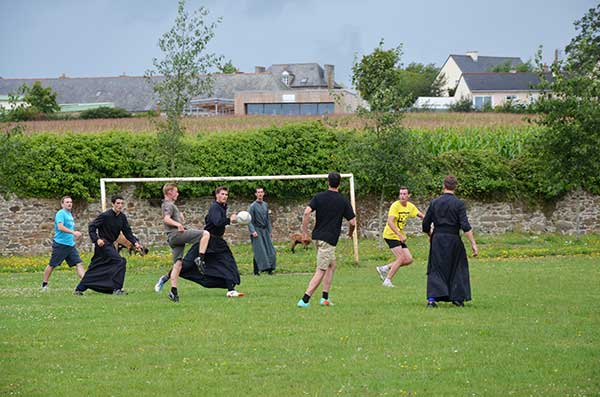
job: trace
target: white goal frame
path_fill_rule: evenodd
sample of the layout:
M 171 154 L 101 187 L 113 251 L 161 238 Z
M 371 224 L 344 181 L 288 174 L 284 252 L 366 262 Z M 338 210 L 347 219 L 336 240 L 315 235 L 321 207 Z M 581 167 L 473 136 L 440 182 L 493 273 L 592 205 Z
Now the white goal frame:
M 100 187 L 102 211 L 105 211 L 107 207 L 106 198 L 106 183 L 125 183 L 148 182 L 202 182 L 225 181 L 249 181 L 272 180 L 316 179 L 327 179 L 329 174 L 313 174 L 309 175 L 288 175 L 254 176 L 229 176 L 207 177 L 163 177 L 155 178 L 151 177 L 131 178 L 100 178 Z M 341 178 L 349 178 L 350 192 L 350 203 L 356 215 L 356 207 L 354 181 L 354 177 L 352 173 L 341 174 Z M 353 242 L 354 260 L 357 265 L 359 263 L 358 240 L 358 226 L 352 236 Z

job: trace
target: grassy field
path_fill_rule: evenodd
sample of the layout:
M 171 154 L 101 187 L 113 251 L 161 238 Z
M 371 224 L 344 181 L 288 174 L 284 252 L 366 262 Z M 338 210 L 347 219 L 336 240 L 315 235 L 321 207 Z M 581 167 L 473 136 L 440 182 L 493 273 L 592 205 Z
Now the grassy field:
M 578 242 L 559 236 L 510 235 L 480 238 L 481 258 L 470 260 L 473 300 L 463 309 L 443 304 L 437 310 L 425 310 L 426 238 L 410 239 L 416 260 L 413 265 L 400 270 L 393 289 L 383 289 L 373 267 L 391 258 L 386 249 L 379 249 L 374 241 L 361 241 L 361 266 L 353 266 L 350 245 L 345 240 L 339 248 L 340 265 L 331 294 L 334 307 L 318 307 L 318 300 L 305 310 L 294 307 L 306 287 L 314 261 L 314 249 L 291 254 L 279 247 L 280 274 L 256 277 L 249 275 L 250 249 L 246 244 L 232 247 L 245 274 L 240 289 L 248 295 L 240 299 L 226 299 L 223 290 L 207 290 L 185 281 L 180 286 L 181 303 L 173 304 L 152 290 L 154 282 L 165 269 L 166 252 L 142 259 L 131 259 L 126 281 L 129 296 L 108 296 L 91 292 L 79 298 L 70 294 L 77 281 L 73 271 L 55 271 L 48 293 L 39 292 L 41 274 L 35 266 L 29 271 L 5 271 L 17 262 L 43 260 L 17 257 L 2 258 L 0 278 L 0 395 L 118 395 L 368 396 L 508 396 L 590 396 L 600 394 L 600 313 L 597 306 L 600 281 L 599 236 L 587 236 Z
M 354 115 L 332 115 L 328 116 L 234 116 L 185 118 L 183 123 L 189 133 L 231 131 L 242 131 L 268 127 L 307 122 L 308 121 L 321 120 L 330 125 L 345 128 L 359 128 L 363 127 L 363 122 Z M 426 112 L 424 113 L 407 113 L 403 123 L 406 127 L 411 128 L 430 130 L 460 128 L 484 128 L 489 129 L 528 126 L 527 119 L 535 116 L 527 115 L 492 113 L 444 113 Z M 67 120 L 32 121 L 21 123 L 25 128 L 25 133 L 54 132 L 95 133 L 114 130 L 119 131 L 142 132 L 152 132 L 156 130 L 155 119 L 144 117 L 121 119 Z M 8 127 L 9 123 L 0 123 L 0 128 L 4 125 Z

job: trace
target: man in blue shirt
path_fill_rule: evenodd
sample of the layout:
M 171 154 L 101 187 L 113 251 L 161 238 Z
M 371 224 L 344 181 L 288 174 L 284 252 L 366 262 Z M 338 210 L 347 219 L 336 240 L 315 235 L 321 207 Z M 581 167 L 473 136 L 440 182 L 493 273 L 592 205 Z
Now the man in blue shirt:
M 73 204 L 72 198 L 68 196 L 64 196 L 61 200 L 61 207 L 63 208 L 56 213 L 54 223 L 55 235 L 52 242 L 52 254 L 48 265 L 44 271 L 42 287 L 42 291 L 47 291 L 49 279 L 54 269 L 62 264 L 65 260 L 70 268 L 75 266 L 80 280 L 85 273 L 82 262 L 77 249 L 75 247 L 75 238 L 81 237 L 81 232 L 75 230 L 75 225 L 74 218 L 71 212 Z

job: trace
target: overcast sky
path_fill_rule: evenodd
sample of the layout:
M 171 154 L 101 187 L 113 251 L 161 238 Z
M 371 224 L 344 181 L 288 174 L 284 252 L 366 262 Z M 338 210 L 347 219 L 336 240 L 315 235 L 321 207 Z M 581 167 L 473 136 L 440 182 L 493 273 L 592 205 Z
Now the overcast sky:
M 355 57 L 370 53 L 383 37 L 387 49 L 402 43 L 404 48 L 403 62 L 433 63 L 441 67 L 449 54 L 462 54 L 470 50 L 478 50 L 480 55 L 521 57 L 525 61 L 532 59 L 539 45 L 544 45 L 544 60 L 552 60 L 554 49 L 563 49 L 575 34 L 573 23 L 599 2 L 591 0 L 428 0 L 246 0 L 188 0 L 188 9 L 204 6 L 210 10 L 209 20 L 223 17 L 210 47 L 212 52 L 221 54 L 243 72 L 253 72 L 256 65 L 265 66 L 280 63 L 304 63 L 335 64 L 336 81 L 350 86 L 351 67 Z M 72 77 L 113 76 L 122 74 L 141 75 L 152 66 L 152 58 L 161 56 L 157 44 L 159 37 L 172 26 L 177 10 L 177 0 L 0 0 L 0 78 L 57 77 L 64 73 Z

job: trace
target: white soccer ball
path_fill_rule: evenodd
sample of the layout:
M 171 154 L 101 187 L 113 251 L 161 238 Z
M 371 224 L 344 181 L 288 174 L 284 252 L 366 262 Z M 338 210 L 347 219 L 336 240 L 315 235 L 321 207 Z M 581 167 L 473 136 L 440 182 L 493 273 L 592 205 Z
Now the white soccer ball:
M 236 216 L 237 218 L 237 222 L 242 225 L 246 225 L 249 224 L 252 218 L 249 212 L 245 211 L 239 211 Z

